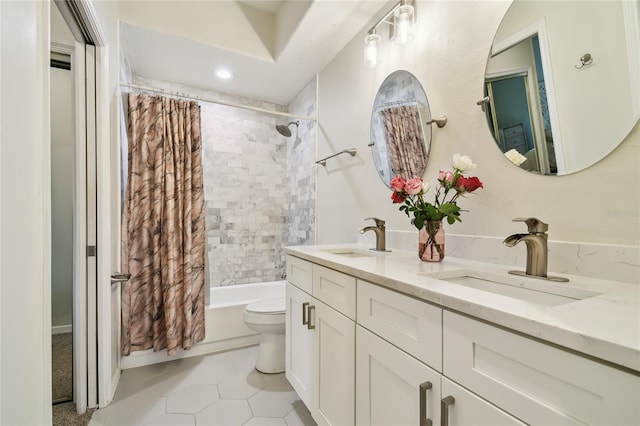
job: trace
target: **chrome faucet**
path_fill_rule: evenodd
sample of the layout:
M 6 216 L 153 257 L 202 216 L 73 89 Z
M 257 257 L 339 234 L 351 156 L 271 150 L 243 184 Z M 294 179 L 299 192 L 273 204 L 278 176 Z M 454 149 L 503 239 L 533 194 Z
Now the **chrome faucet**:
M 363 220 L 374 220 L 376 225 L 377 226 L 370 226 L 360 229 L 359 233 L 363 234 L 368 231 L 373 231 L 376 236 L 376 248 L 370 250 L 381 251 L 389 251 L 386 248 L 385 223 L 385 221 L 374 217 L 370 217 Z
M 525 222 L 528 228 L 528 234 L 513 234 L 504 239 L 503 243 L 507 246 L 512 247 L 522 241 L 525 242 L 527 249 L 527 259 L 525 272 L 519 271 L 509 271 L 509 273 L 517 275 L 523 275 L 555 281 L 565 282 L 569 280 L 562 277 L 553 277 L 547 275 L 548 254 L 548 246 L 547 248 L 548 236 L 546 233 L 549 225 L 536 218 L 523 218 L 519 217 L 512 220 L 515 222 Z

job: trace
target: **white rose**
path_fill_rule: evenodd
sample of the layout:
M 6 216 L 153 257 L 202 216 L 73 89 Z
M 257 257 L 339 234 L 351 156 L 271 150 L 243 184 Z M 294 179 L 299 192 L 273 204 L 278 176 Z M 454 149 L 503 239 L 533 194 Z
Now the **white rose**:
M 453 167 L 463 172 L 471 170 L 477 166 L 471 161 L 470 157 L 458 154 L 454 154 L 453 159 Z
M 426 194 L 430 187 L 430 184 L 427 182 L 423 182 L 422 189 L 423 194 Z

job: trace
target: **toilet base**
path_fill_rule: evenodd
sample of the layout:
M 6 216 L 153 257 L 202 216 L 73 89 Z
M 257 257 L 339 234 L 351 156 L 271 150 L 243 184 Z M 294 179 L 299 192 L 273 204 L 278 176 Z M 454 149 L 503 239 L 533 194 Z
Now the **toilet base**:
M 281 373 L 285 371 L 285 334 L 271 334 L 263 333 L 261 336 L 258 352 L 258 356 L 255 367 L 259 372 L 270 374 Z

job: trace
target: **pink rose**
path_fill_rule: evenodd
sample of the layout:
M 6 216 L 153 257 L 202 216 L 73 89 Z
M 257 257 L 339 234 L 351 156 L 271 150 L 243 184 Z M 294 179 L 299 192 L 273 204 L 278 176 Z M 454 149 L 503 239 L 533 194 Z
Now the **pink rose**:
M 423 183 L 422 179 L 418 178 L 412 178 L 408 180 L 407 180 L 404 186 L 404 190 L 410 195 L 415 195 L 421 192 L 423 187 Z
M 394 204 L 398 203 L 402 203 L 405 201 L 405 197 L 399 192 L 394 191 L 391 196 L 392 201 Z
M 483 188 L 483 184 L 478 177 L 468 177 L 460 176 L 456 183 L 456 188 L 462 189 L 466 192 L 472 192 L 479 188 Z
M 400 192 L 404 190 L 406 180 L 399 176 L 395 176 L 391 179 L 390 184 L 391 188 L 395 191 Z
M 453 172 L 449 172 L 441 171 L 439 173 L 438 180 L 442 182 L 444 181 L 445 182 L 451 183 L 453 180 L 454 175 Z

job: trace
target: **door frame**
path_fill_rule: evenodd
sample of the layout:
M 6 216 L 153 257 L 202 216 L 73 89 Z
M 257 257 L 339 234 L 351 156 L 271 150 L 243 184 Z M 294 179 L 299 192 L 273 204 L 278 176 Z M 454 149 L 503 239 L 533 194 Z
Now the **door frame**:
M 111 257 L 111 165 L 110 152 L 109 45 L 99 22 L 92 0 L 54 0 L 76 39 L 83 36 L 89 39 L 85 45 L 84 38 L 80 43 L 83 52 L 88 71 L 83 82 L 75 82 L 87 88 L 83 110 L 87 112 L 83 130 L 86 138 L 95 140 L 95 202 L 89 197 L 84 201 L 91 203 L 96 213 L 94 223 L 84 209 L 84 219 L 79 226 L 87 222 L 87 228 L 95 226 L 95 240 L 89 234 L 79 236 L 77 255 L 83 258 L 84 265 L 91 264 L 87 250 L 95 242 L 95 277 L 86 274 L 79 293 L 84 298 L 78 302 L 85 307 L 79 307 L 77 312 L 86 327 L 86 345 L 82 349 L 86 357 L 86 375 L 82 359 L 77 368 L 82 376 L 77 379 L 86 382 L 86 395 L 82 392 L 76 402 L 77 411 L 82 414 L 87 408 L 106 407 L 112 400 L 120 376 L 119 359 L 114 370 L 112 361 L 111 334 L 111 287 L 110 283 Z M 83 170 L 81 165 L 76 164 L 77 171 Z M 80 278 L 83 271 L 75 271 Z
M 542 19 L 531 24 L 500 41 L 496 41 L 493 46 L 490 55 L 492 57 L 517 44 L 522 41 L 537 35 L 540 55 L 541 65 L 544 76 L 546 90 L 548 111 L 553 137 L 557 169 L 557 175 L 566 174 L 565 159 L 562 138 L 562 134 L 555 97 L 555 90 L 552 70 L 549 44 L 545 21 Z

